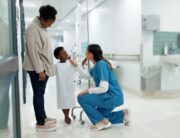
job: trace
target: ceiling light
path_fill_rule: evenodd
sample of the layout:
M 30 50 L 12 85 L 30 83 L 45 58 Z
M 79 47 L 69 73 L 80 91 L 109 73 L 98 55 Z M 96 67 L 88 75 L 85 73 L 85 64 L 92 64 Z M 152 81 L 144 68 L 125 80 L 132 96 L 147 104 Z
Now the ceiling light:
M 35 4 L 31 3 L 24 3 L 24 5 L 23 3 L 24 7 L 29 8 L 27 7 L 34 8 L 35 6 Z
M 32 18 L 25 18 L 26 23 L 27 22 L 30 22 L 34 19 Z
M 67 23 L 71 22 L 69 21 L 71 20 L 66 20 Z
M 81 10 L 82 12 L 86 12 L 87 10 L 86 6 L 85 8 L 84 6 Z
M 60 30 L 62 30 L 62 28 L 60 27 L 57 28 Z

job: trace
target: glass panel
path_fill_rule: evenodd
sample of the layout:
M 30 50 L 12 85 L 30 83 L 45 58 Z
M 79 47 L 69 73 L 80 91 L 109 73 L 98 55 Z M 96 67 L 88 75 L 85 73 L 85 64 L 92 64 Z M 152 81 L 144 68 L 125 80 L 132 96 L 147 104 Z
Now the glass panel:
M 16 136 L 15 132 L 17 132 L 16 123 L 14 123 L 15 117 L 15 112 L 16 108 L 15 105 L 14 107 L 15 103 L 14 101 L 13 103 L 14 95 L 12 97 L 12 93 L 15 93 L 15 89 L 11 89 L 11 83 L 13 83 L 15 72 L 12 72 L 16 69 L 15 67 L 13 71 L 10 69 L 12 69 L 11 65 L 13 64 L 14 66 L 18 64 L 13 62 L 12 62 L 11 58 L 6 58 L 13 55 L 13 47 L 12 36 L 14 35 L 12 31 L 12 18 L 11 14 L 12 6 L 14 6 L 14 1 L 10 0 L 0 0 L 0 10 L 1 8 L 0 17 L 0 137 L 5 138 L 11 138 Z
M 0 38 L 0 59 L 5 56 L 11 55 L 12 53 L 12 48 L 9 43 L 10 42 L 9 39 L 10 39 L 9 34 L 9 18 L 8 7 L 9 9 L 8 5 L 8 1 L 0 0 L 0 10 L 1 8 L 0 17 L 0 35 L 1 33 Z
M 84 60 L 86 49 L 89 43 L 89 34 L 88 17 L 88 2 L 89 2 L 88 0 L 84 0 L 84 1 L 79 0 L 77 4 L 76 13 L 76 46 L 78 50 L 78 54 L 77 52 L 79 58 L 79 62 L 82 62 L 83 58 Z M 82 86 L 86 87 L 83 89 L 88 89 L 86 88 L 90 87 L 90 81 L 88 81 L 88 86 L 87 84 L 87 80 L 80 79 L 80 83 L 82 83 Z M 84 68 L 87 72 L 89 68 L 89 63 L 87 62 L 88 63 L 84 65 Z
M 12 89 L 8 87 L 10 86 L 5 84 L 4 85 L 4 87 L 1 92 L 1 95 L 3 98 L 0 99 L 0 137 L 5 138 L 12 138 L 13 136 L 13 120 L 12 105 L 11 100 L 12 102 Z M 6 80 L 1 78 L 0 80 L 2 84 L 3 83 L 7 83 L 7 80 L 9 84 L 9 80 L 7 78 Z M 3 96 L 2 95 L 3 93 Z
M 167 53 L 165 54 L 171 55 L 175 55 L 180 54 L 180 33 L 176 32 L 163 32 L 159 31 L 161 32 L 155 32 L 153 36 L 153 54 L 156 55 L 164 55 L 165 53 L 165 47 L 167 47 Z

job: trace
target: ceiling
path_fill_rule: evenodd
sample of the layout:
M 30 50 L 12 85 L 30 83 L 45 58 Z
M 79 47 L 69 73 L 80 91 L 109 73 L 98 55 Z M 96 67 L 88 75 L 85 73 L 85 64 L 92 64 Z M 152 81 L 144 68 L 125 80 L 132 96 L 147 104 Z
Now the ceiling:
M 24 0 L 25 19 L 26 24 L 28 25 L 35 17 L 39 15 L 39 12 L 38 11 L 40 6 L 48 4 L 51 5 L 57 9 L 58 13 L 56 19 L 56 24 L 53 25 L 56 26 L 57 26 L 58 23 L 64 19 L 71 10 L 75 8 L 77 4 L 77 0 Z
M 58 13 L 56 18 L 56 22 L 53 25 L 49 30 L 53 34 L 54 34 L 58 35 L 58 31 L 61 35 L 62 34 L 62 30 L 67 29 L 75 29 L 76 15 L 76 9 L 78 1 L 80 4 L 81 2 L 81 11 L 80 9 L 81 14 L 85 14 L 83 13 L 87 12 L 86 4 L 86 0 L 25 0 L 23 1 L 24 3 L 25 17 L 26 27 L 37 15 L 38 17 L 39 13 L 38 11 L 40 6 L 48 4 L 51 5 L 57 9 Z M 88 4 L 89 6 L 88 10 L 90 10 L 94 7 L 103 2 L 105 0 L 88 0 Z

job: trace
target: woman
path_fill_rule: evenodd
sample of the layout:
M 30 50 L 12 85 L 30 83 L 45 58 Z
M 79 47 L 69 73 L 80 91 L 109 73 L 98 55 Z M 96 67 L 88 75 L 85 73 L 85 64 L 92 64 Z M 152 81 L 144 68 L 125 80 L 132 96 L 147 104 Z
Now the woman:
M 78 96 L 78 101 L 92 123 L 93 123 L 92 130 L 101 130 L 107 128 L 111 126 L 111 124 L 121 123 L 125 123 L 126 126 L 129 122 L 128 117 L 128 111 L 127 109 L 115 112 L 112 112 L 113 109 L 118 106 L 123 105 L 124 101 L 123 94 L 118 82 L 113 73 L 111 64 L 103 57 L 103 53 L 99 45 L 97 44 L 90 44 L 87 49 L 86 54 L 86 58 L 83 62 L 83 64 L 88 60 L 90 60 L 94 65 L 94 67 L 90 69 L 90 74 L 93 78 L 95 82 L 96 86 L 95 88 L 91 88 L 87 90 L 82 91 Z
M 52 131 L 56 130 L 56 129 L 55 125 L 51 124 L 56 122 L 56 120 L 48 117 L 46 115 L 44 107 L 44 97 L 46 86 L 49 76 L 51 76 L 54 74 L 53 67 L 53 60 L 51 47 L 50 40 L 46 31 L 46 28 L 51 27 L 51 26 L 54 22 L 55 21 L 57 12 L 55 8 L 49 5 L 45 5 L 45 6 L 40 7 L 39 12 L 40 16 L 35 18 L 33 22 L 29 25 L 26 31 L 26 52 L 24 62 L 24 68 L 28 73 L 29 74 L 33 90 L 33 102 L 36 119 L 37 123 L 36 125 L 36 129 L 42 131 Z

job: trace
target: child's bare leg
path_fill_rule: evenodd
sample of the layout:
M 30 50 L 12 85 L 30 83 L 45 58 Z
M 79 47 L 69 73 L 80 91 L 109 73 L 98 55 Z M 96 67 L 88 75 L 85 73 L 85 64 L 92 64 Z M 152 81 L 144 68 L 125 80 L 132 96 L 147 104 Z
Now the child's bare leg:
M 71 110 L 67 109 L 63 109 L 62 111 L 63 111 L 65 117 L 64 121 L 68 124 L 71 124 L 71 118 L 69 116 L 69 111 Z

